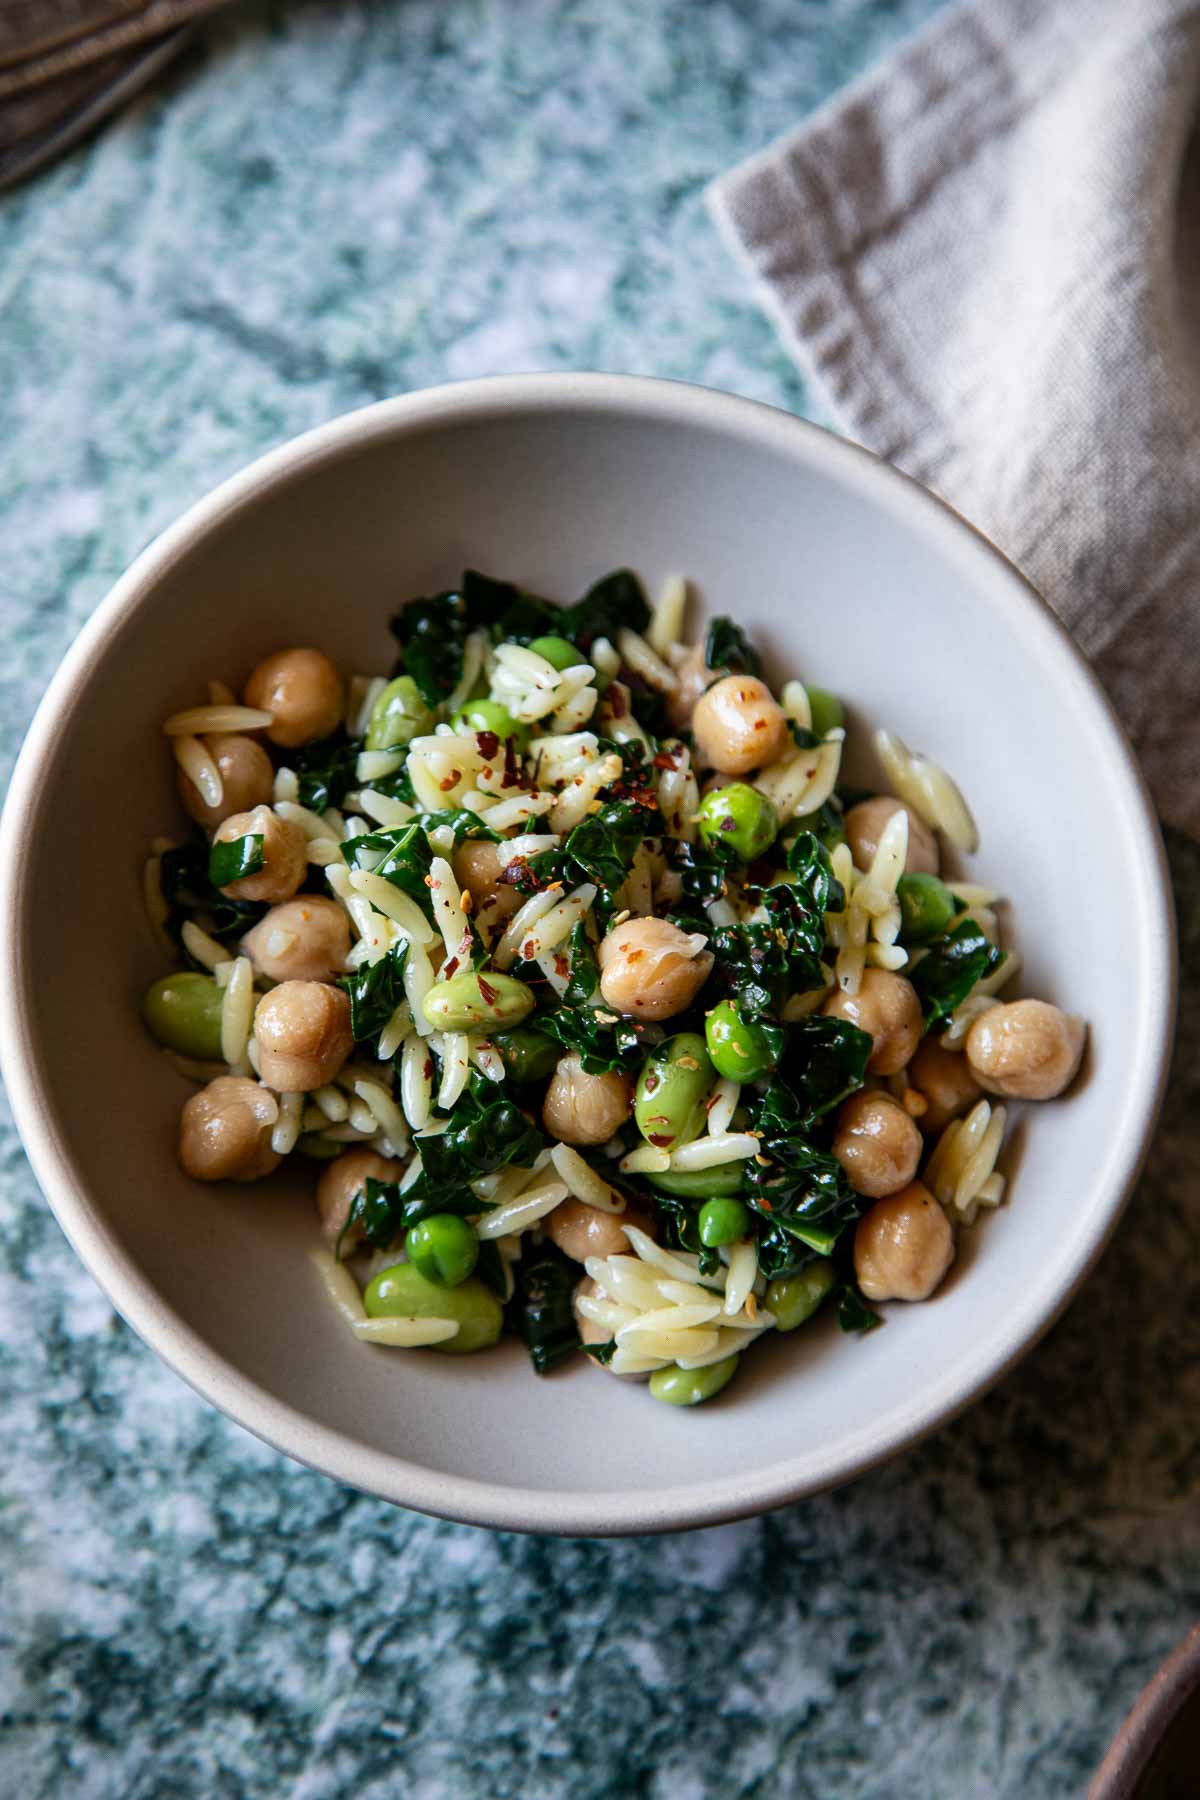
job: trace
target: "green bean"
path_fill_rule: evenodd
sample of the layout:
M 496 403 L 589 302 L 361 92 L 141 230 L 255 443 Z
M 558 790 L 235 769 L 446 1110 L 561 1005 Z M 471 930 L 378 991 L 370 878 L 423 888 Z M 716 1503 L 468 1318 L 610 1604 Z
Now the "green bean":
M 535 1025 L 523 1025 L 493 1035 L 492 1042 L 503 1058 L 508 1075 L 516 1083 L 527 1083 L 543 1079 L 552 1075 L 563 1052 L 563 1047 Z
M 833 692 L 813 686 L 806 688 L 811 716 L 811 729 L 816 736 L 822 738 L 832 729 L 844 726 L 844 710 L 840 700 Z
M 774 840 L 779 828 L 778 814 L 771 800 L 747 783 L 734 782 L 713 790 L 701 801 L 697 815 L 698 833 L 706 843 L 725 846 L 733 851 L 740 862 L 748 863 L 762 855 Z
M 472 1277 L 452 1288 L 431 1281 L 410 1262 L 389 1267 L 376 1275 L 364 1291 L 363 1300 L 368 1317 L 435 1317 L 455 1320 L 460 1328 L 457 1336 L 431 1347 L 449 1353 L 467 1353 L 493 1346 L 500 1337 L 504 1314 L 498 1297 L 480 1279 Z
M 435 1214 L 417 1223 L 408 1230 L 405 1241 L 405 1251 L 410 1263 L 428 1280 L 450 1287 L 460 1286 L 472 1273 L 478 1260 L 479 1241 L 472 1227 L 465 1219 L 453 1214 Z
M 558 635 L 547 635 L 534 639 L 528 646 L 531 651 L 541 656 L 560 672 L 567 668 L 583 664 L 586 660 L 575 644 Z
M 144 1022 L 160 1044 L 184 1056 L 201 1060 L 222 1060 L 221 1033 L 222 991 L 211 976 L 195 972 L 180 972 L 157 980 L 148 990 L 143 1000 L 142 1011 Z
M 483 697 L 469 700 L 455 714 L 451 722 L 453 730 L 457 732 L 489 732 L 502 740 L 514 739 L 517 749 L 523 749 L 529 740 L 529 727 L 516 720 L 504 705 L 490 698 Z
M 673 1405 L 684 1407 L 697 1405 L 716 1396 L 728 1385 L 736 1372 L 740 1357 L 735 1353 L 720 1361 L 694 1370 L 685 1370 L 674 1364 L 654 1372 L 650 1377 L 649 1390 L 653 1398 Z
M 743 1082 L 753 1080 L 768 1072 L 777 1060 L 767 1033 L 758 1026 L 743 1020 L 733 1002 L 724 1000 L 711 1010 L 705 1019 L 705 1038 L 708 1054 L 718 1073 L 729 1080 Z
M 649 1174 L 647 1178 L 656 1189 L 674 1197 L 705 1200 L 738 1195 L 742 1187 L 742 1162 L 732 1162 L 702 1170 L 682 1171 L 669 1170 Z
M 833 1263 L 827 1258 L 817 1258 L 793 1275 L 775 1278 L 767 1287 L 766 1308 L 776 1317 L 776 1328 L 781 1332 L 792 1331 L 804 1323 L 815 1313 L 834 1286 L 836 1278 Z
M 402 674 L 389 682 L 379 695 L 372 707 L 365 736 L 365 745 L 370 752 L 406 746 L 414 737 L 433 729 L 434 716 L 427 706 L 414 679 Z
M 700 1241 L 705 1247 L 718 1248 L 735 1243 L 748 1235 L 751 1221 L 750 1210 L 739 1199 L 718 1197 L 707 1200 L 700 1210 L 698 1224 Z
M 517 978 L 493 971 L 464 970 L 445 981 L 435 984 L 424 997 L 423 1007 L 427 1021 L 438 1030 L 473 1031 L 520 1024 L 534 1009 L 535 997 L 531 989 Z
M 641 1135 L 657 1148 L 669 1150 L 698 1136 L 705 1123 L 705 1102 L 715 1081 L 715 1071 L 706 1050 L 704 1039 L 695 1033 L 681 1033 L 668 1039 L 647 1057 L 636 1086 L 634 1114 Z
M 944 883 L 931 873 L 902 874 L 897 884 L 897 896 L 901 911 L 901 942 L 917 945 L 928 943 L 944 931 L 959 909 L 959 904 Z

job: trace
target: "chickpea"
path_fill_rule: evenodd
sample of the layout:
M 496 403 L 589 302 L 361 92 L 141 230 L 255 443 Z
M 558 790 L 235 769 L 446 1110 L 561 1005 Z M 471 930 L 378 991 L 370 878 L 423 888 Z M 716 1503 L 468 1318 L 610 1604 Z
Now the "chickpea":
M 906 812 L 909 824 L 909 839 L 904 872 L 908 874 L 920 873 L 938 875 L 940 866 L 940 854 L 936 837 L 908 804 L 889 796 L 876 796 L 851 807 L 844 816 L 844 829 L 855 865 L 863 871 L 869 869 L 877 850 L 884 828 L 897 811 Z
M 714 960 L 701 933 L 687 934 L 666 920 L 649 917 L 631 919 L 609 931 L 598 947 L 601 996 L 612 1010 L 646 1020 L 660 1020 L 684 1010 L 698 993 L 710 973 Z
M 289 900 L 301 885 L 307 871 L 307 847 L 304 835 L 298 826 L 279 818 L 267 805 L 259 805 L 250 811 L 232 814 L 221 822 L 214 835 L 214 842 L 229 842 L 248 835 L 261 835 L 263 862 L 260 869 L 229 884 L 221 891 L 236 899 L 275 903 Z
M 262 1080 L 277 1092 L 309 1092 L 332 1081 L 353 1049 L 349 998 L 343 990 L 320 982 L 289 980 L 278 985 L 258 1003 L 254 1023 Z
M 471 895 L 476 912 L 486 906 L 490 906 L 494 920 L 510 917 L 523 901 L 518 889 L 501 881 L 504 864 L 500 845 L 484 840 L 468 840 L 461 843 L 453 855 L 452 867 L 457 880 Z
M 343 682 L 335 667 L 321 652 L 303 647 L 274 653 L 258 664 L 246 682 L 243 698 L 246 705 L 270 712 L 274 722 L 266 729 L 266 737 L 283 748 L 295 748 L 329 736 L 341 722 L 344 702 Z
M 917 1301 L 929 1298 L 943 1279 L 955 1255 L 952 1228 L 941 1206 L 922 1183 L 916 1180 L 899 1192 L 878 1200 L 860 1220 L 855 1232 L 854 1251 L 855 1272 L 864 1297 L 874 1301 L 894 1299 Z
M 591 1256 L 603 1258 L 630 1253 L 630 1245 L 623 1228 L 626 1223 L 654 1235 L 649 1220 L 643 1215 L 631 1209 L 620 1215 L 611 1214 L 575 1198 L 568 1198 L 559 1204 L 543 1221 L 543 1230 L 566 1255 L 581 1263 Z
M 223 791 L 222 803 L 218 808 L 208 806 L 191 780 L 179 769 L 175 772 L 180 800 L 188 814 L 207 831 L 212 832 L 231 813 L 244 812 L 272 800 L 274 773 L 270 759 L 259 743 L 244 734 L 210 734 L 203 741 L 221 776 Z
M 860 1092 L 846 1100 L 838 1112 L 832 1150 L 856 1192 L 875 1199 L 894 1193 L 908 1186 L 915 1176 L 922 1149 L 921 1133 L 906 1111 L 886 1093 Z
M 1056 1097 L 1069 1085 L 1079 1068 L 1087 1033 L 1084 1021 L 1040 1000 L 1027 999 L 991 1007 L 974 1022 L 966 1039 L 966 1054 L 972 1072 L 986 1092 L 1012 1098 L 1040 1100 Z
M 271 1173 L 282 1159 L 271 1147 L 271 1130 L 279 1114 L 276 1099 L 250 1078 L 220 1076 L 212 1081 L 186 1101 L 181 1113 L 178 1152 L 180 1164 L 189 1177 L 206 1181 L 254 1181 Z
M 869 1073 L 884 1076 L 896 1073 L 908 1063 L 921 1039 L 922 1015 L 917 993 L 905 978 L 889 971 L 867 968 L 863 973 L 858 993 L 852 996 L 838 989 L 824 1004 L 822 1010 L 825 1015 L 848 1020 L 873 1036 L 873 1050 L 867 1065 Z
M 596 1145 L 605 1143 L 631 1114 L 631 1092 L 629 1079 L 618 1071 L 591 1075 L 583 1069 L 579 1055 L 572 1053 L 561 1058 L 547 1087 L 543 1103 L 542 1116 L 546 1131 L 561 1142 L 572 1145 Z
M 350 947 L 349 919 L 343 907 L 331 898 L 303 895 L 273 907 L 242 939 L 241 949 L 250 957 L 257 972 L 271 980 L 331 981 L 343 970 Z
M 791 743 L 785 716 L 765 683 L 750 675 L 732 675 L 719 680 L 700 697 L 693 710 L 692 727 L 698 753 L 704 762 L 724 773 L 741 776 L 776 759 Z
M 927 1107 L 918 1120 L 922 1131 L 939 1134 L 952 1119 L 961 1115 L 978 1099 L 981 1091 L 965 1055 L 948 1050 L 931 1038 L 925 1038 L 907 1068 L 909 1082 L 926 1099 Z
M 369 1178 L 389 1182 L 399 1180 L 403 1166 L 399 1161 L 385 1158 L 372 1150 L 358 1149 L 349 1151 L 328 1164 L 322 1172 L 316 1190 L 321 1236 L 330 1249 L 335 1249 L 345 1227 L 354 1199 Z M 346 1255 L 357 1245 L 362 1235 L 361 1225 L 356 1224 L 344 1237 L 342 1248 Z
M 677 686 L 667 697 L 666 706 L 671 723 L 676 730 L 681 731 L 691 727 L 694 710 L 702 695 L 715 681 L 716 675 L 705 663 L 705 645 L 702 641 L 690 649 L 676 670 Z

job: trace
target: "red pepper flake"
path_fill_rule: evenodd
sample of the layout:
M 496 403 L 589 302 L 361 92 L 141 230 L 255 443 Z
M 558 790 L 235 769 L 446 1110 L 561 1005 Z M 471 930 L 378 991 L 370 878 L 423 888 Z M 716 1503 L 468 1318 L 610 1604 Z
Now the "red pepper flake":
M 477 978 L 477 982 L 481 996 L 489 1005 L 494 1004 L 497 998 L 498 990 L 494 987 L 480 974 Z
M 430 874 L 427 874 L 423 879 L 426 886 L 432 890 L 438 885 L 435 880 Z
M 652 766 L 660 770 L 674 770 L 679 766 L 674 755 L 666 751 L 658 751 L 652 759 Z
M 442 779 L 439 783 L 439 790 L 443 792 L 448 792 L 454 789 L 461 779 L 461 771 L 455 770 L 448 776 Z
M 764 719 L 758 719 L 753 722 L 752 729 L 756 731 L 766 730 L 768 727 L 768 721 Z
M 609 712 L 612 718 L 619 719 L 626 717 L 629 711 L 627 696 L 623 684 L 615 681 L 610 687 L 607 695 Z
M 763 1195 L 759 1194 L 756 1198 L 756 1204 L 759 1209 L 769 1214 L 773 1212 L 773 1208 L 771 1204 Z
M 674 1143 L 675 1133 L 649 1133 L 648 1138 L 649 1143 L 657 1148 L 667 1149 Z
M 434 1071 L 434 1067 L 432 1059 L 427 1056 L 423 1068 L 423 1075 L 424 1079 L 428 1080 L 432 1078 Z
M 441 981 L 447 980 L 455 973 L 459 966 L 459 960 L 456 956 L 452 956 L 443 964 L 439 973 Z
M 481 730 L 476 732 L 476 740 L 479 751 L 484 758 L 490 760 L 498 753 L 501 739 L 495 732 L 488 730 Z

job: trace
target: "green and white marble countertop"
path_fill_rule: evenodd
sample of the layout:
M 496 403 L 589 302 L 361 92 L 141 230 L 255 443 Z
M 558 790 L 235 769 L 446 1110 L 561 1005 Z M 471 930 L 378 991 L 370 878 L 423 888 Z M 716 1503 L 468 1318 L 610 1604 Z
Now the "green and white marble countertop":
M 443 1525 L 385 1507 L 281 1459 L 203 1405 L 114 1317 L 40 1200 L 8 1120 L 0 1128 L 0 1374 L 5 1450 L 0 1489 L 0 1792 L 26 1800 L 372 1796 L 454 1797 L 943 1796 L 958 1800 L 1077 1795 L 1141 1682 L 1200 1611 L 1200 1276 L 1199 1271 L 1200 851 L 1172 842 L 1186 973 L 1177 1072 L 1149 1169 L 1113 1248 L 1067 1317 L 1013 1377 L 939 1438 L 849 1489 L 764 1519 L 684 1537 L 604 1543 L 537 1541 Z M 133 554 L 184 506 L 265 447 L 352 406 L 444 379 L 524 369 L 588 367 L 685 377 L 809 411 L 805 391 L 711 228 L 701 198 L 708 179 L 771 139 L 935 10 L 925 0 L 419 0 L 246 7 L 213 23 L 169 80 L 90 146 L 0 205 L 0 748 L 6 773 L 38 696 L 73 634 Z

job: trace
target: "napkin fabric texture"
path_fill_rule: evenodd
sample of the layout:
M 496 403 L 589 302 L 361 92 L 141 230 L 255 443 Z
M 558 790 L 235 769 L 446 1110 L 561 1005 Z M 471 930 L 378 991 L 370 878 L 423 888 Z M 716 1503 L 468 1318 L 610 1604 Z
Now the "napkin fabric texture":
M 1135 743 L 1161 811 L 1169 822 L 1200 836 L 1200 152 L 1192 147 L 1200 89 L 1200 0 L 975 0 L 946 14 L 789 136 L 718 182 L 709 196 L 717 222 L 752 273 L 786 343 L 849 434 L 940 493 L 1017 563 L 1054 606 L 1098 671 Z

